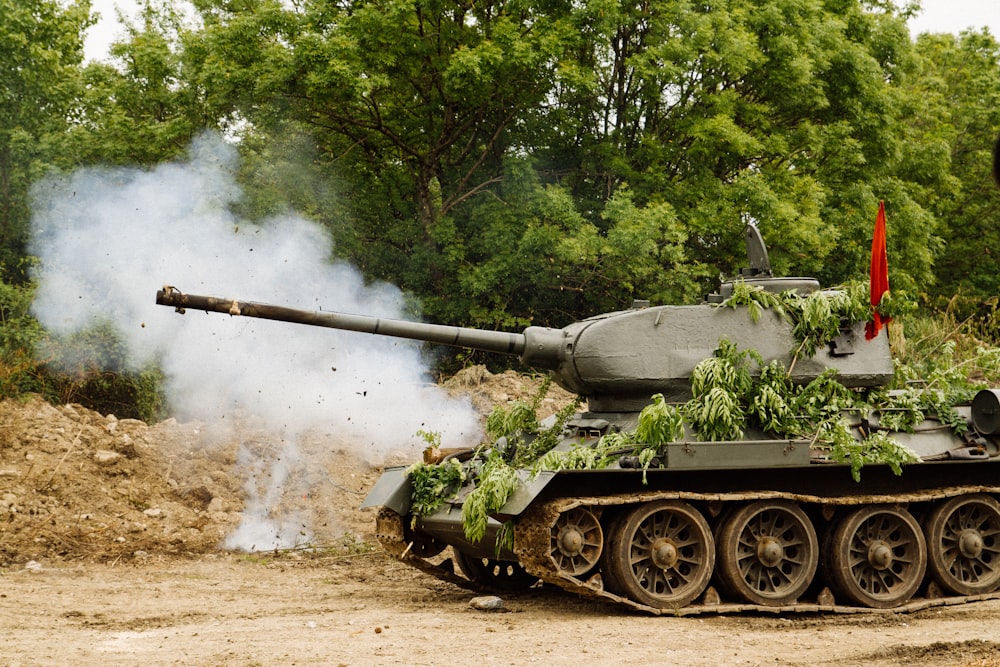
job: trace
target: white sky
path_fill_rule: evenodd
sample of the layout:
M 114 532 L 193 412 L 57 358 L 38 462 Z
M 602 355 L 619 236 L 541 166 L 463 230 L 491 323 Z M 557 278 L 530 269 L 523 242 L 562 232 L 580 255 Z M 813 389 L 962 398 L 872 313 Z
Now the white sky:
M 116 7 L 122 8 L 128 16 L 134 18 L 136 11 L 136 2 L 132 0 L 91 0 L 92 13 L 95 12 L 101 15 L 99 22 L 88 31 L 85 43 L 85 56 L 87 60 L 100 60 L 106 57 L 110 44 L 121 36 L 121 27 L 117 20 Z
M 970 27 L 978 28 L 986 26 L 994 36 L 1000 39 L 1000 0 L 922 0 L 923 9 L 920 15 L 910 22 L 911 33 L 915 35 L 924 32 L 959 32 Z M 109 45 L 120 34 L 120 26 L 117 25 L 115 7 L 120 7 L 130 16 L 135 16 L 136 0 L 92 0 L 92 8 L 103 16 L 101 22 L 90 30 L 86 43 L 86 55 L 88 59 L 101 59 L 106 56 Z
M 922 0 L 923 10 L 919 16 L 910 21 L 911 34 L 915 35 L 925 32 L 952 32 L 956 33 L 969 28 L 989 27 L 991 34 L 1000 39 L 1000 0 Z

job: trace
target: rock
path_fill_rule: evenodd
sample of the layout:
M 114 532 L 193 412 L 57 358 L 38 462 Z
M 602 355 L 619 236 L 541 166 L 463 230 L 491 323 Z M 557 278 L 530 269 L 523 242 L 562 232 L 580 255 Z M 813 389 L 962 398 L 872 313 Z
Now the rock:
M 818 604 L 822 606 L 832 606 L 836 604 L 834 596 L 830 588 L 825 586 L 820 592 L 818 596 Z
M 222 497 L 213 497 L 209 503 L 206 509 L 208 513 L 213 515 L 217 513 L 224 512 L 226 511 L 226 507 L 225 502 Z
M 143 514 L 149 517 L 154 518 L 159 518 L 163 516 L 163 510 L 159 508 L 150 508 L 143 511 Z
M 121 434 L 120 438 L 114 445 L 114 450 L 127 458 L 133 459 L 139 455 L 135 444 L 131 437 L 127 434 Z
M 113 465 L 123 458 L 123 456 L 117 452 L 102 449 L 94 452 L 93 458 L 96 463 L 103 466 L 108 466 Z
M 469 606 L 480 611 L 489 611 L 494 612 L 501 611 L 505 611 L 504 602 L 500 597 L 494 596 L 481 596 L 470 599 Z

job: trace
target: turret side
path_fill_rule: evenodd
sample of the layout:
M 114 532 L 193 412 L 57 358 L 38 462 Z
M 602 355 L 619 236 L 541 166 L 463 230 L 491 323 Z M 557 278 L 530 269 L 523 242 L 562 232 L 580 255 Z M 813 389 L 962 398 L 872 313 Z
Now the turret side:
M 753 322 L 745 308 L 725 308 L 705 304 L 694 306 L 665 306 L 622 312 L 587 320 L 571 325 L 564 330 L 569 340 L 565 354 L 568 361 L 553 373 L 559 385 L 587 397 L 591 412 L 621 412 L 641 409 L 654 393 L 662 393 L 671 401 L 684 401 L 690 398 L 690 375 L 697 364 L 714 353 L 724 338 L 741 349 L 758 351 L 767 363 L 777 358 L 789 368 L 796 383 L 809 382 L 829 368 L 838 369 L 838 380 L 848 387 L 883 386 L 893 378 L 893 365 L 885 333 L 871 341 L 865 341 L 862 322 L 844 332 L 835 345 L 827 345 L 811 358 L 798 358 L 792 367 L 792 355 L 798 347 L 790 324 L 774 313 L 765 311 L 758 322 Z

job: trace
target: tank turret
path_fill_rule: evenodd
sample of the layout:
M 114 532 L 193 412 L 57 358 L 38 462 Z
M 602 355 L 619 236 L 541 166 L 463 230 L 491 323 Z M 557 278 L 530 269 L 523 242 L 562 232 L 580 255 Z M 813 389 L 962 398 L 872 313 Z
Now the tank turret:
M 594 316 L 565 326 L 561 329 L 531 326 L 519 334 L 371 317 L 326 311 L 315 312 L 261 303 L 187 294 L 169 286 L 157 292 L 156 304 L 200 310 L 390 336 L 517 356 L 525 366 L 550 371 L 556 384 L 587 399 L 591 412 L 624 412 L 642 409 L 654 394 L 661 393 L 670 401 L 683 401 L 690 397 L 690 375 L 697 363 L 712 355 L 724 338 L 742 349 L 756 349 L 766 362 L 777 359 L 792 370 L 793 381 L 806 384 L 827 369 L 837 369 L 839 380 L 847 387 L 873 387 L 889 382 L 894 372 L 886 335 L 866 342 L 862 323 L 845 324 L 840 336 L 810 358 L 791 361 L 796 345 L 791 325 L 778 314 L 768 313 L 753 323 L 745 309 L 720 308 L 717 304 L 732 293 L 732 280 L 702 304 L 682 306 L 670 305 L 649 307 L 641 302 L 626 310 Z M 755 227 L 748 227 L 747 242 L 750 267 L 737 279 L 771 291 L 808 292 L 819 287 L 812 278 L 773 278 L 766 250 Z
M 727 339 L 742 349 L 756 349 L 766 360 L 781 359 L 788 368 L 795 343 L 790 325 L 778 316 L 765 317 L 753 324 L 744 310 L 721 308 L 711 305 L 638 307 L 592 317 L 558 329 L 532 326 L 520 334 L 431 324 L 324 311 L 314 312 L 267 304 L 183 293 L 175 288 L 167 287 L 157 292 L 156 304 L 173 306 L 180 310 L 193 309 L 390 336 L 517 356 L 529 367 L 551 371 L 557 385 L 587 398 L 592 412 L 617 412 L 641 409 L 655 392 L 664 394 L 670 401 L 689 398 L 689 379 L 693 367 L 716 350 L 721 339 Z M 847 386 L 862 387 L 883 385 L 892 378 L 893 367 L 885 335 L 865 342 L 862 324 L 844 328 L 840 338 L 810 359 L 798 359 L 792 374 L 796 382 L 808 382 L 828 368 L 838 369 L 838 378 Z

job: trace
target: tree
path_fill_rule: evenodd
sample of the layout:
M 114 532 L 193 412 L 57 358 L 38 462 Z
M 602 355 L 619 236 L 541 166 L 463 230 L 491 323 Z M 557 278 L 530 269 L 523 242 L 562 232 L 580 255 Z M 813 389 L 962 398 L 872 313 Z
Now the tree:
M 112 45 L 110 62 L 90 63 L 82 70 L 83 87 L 80 99 L 80 112 L 71 127 L 62 156 L 61 167 L 68 168 L 83 164 L 126 165 L 150 165 L 175 157 L 185 151 L 193 137 L 206 128 L 218 128 L 223 121 L 206 113 L 194 87 L 183 77 L 180 41 L 186 30 L 183 19 L 167 0 L 144 0 L 137 19 L 125 25 L 125 38 Z
M 26 266 L 22 263 L 29 219 L 28 192 L 33 181 L 48 168 L 59 153 L 62 135 L 77 113 L 76 101 L 80 93 L 79 67 L 83 57 L 83 32 L 93 22 L 89 15 L 89 0 L 80 0 L 68 5 L 52 0 L 0 0 L 0 279 L 22 281 L 26 276 Z
M 539 156 L 542 168 L 565 175 L 564 181 L 580 200 L 602 202 L 623 183 L 628 183 L 637 203 L 669 201 L 688 230 L 687 255 L 723 268 L 742 261 L 741 229 L 748 220 L 757 221 L 770 243 L 775 270 L 818 275 L 829 283 L 856 276 L 866 267 L 865 248 L 879 199 L 897 197 L 894 222 L 915 247 L 933 245 L 927 211 L 911 199 L 915 184 L 892 177 L 901 157 L 905 115 L 901 87 L 916 65 L 904 17 L 889 6 L 872 7 L 856 0 L 713 0 L 696 4 L 671 0 L 646 0 L 612 5 L 589 3 L 588 55 L 592 76 L 579 78 L 559 89 L 560 136 L 580 138 L 575 144 L 543 143 Z M 910 259 L 908 247 L 894 267 L 904 285 L 928 274 L 924 261 Z
M 943 248 L 934 266 L 938 281 L 928 293 L 948 299 L 957 293 L 980 301 L 1000 294 L 1000 277 L 995 269 L 1000 257 L 1000 232 L 994 223 L 1000 216 L 1000 200 L 990 180 L 991 150 L 1000 121 L 1000 45 L 986 30 L 979 32 L 966 32 L 957 37 L 950 34 L 923 34 L 916 42 L 922 56 L 922 71 L 916 80 L 916 94 L 924 100 L 923 113 L 914 117 L 913 124 L 930 134 L 933 140 L 928 146 L 945 154 L 946 173 L 939 179 L 940 189 L 926 193 L 940 225 Z
M 185 75 L 215 118 L 241 120 L 255 172 L 272 184 L 260 190 L 260 212 L 272 207 L 279 177 L 264 166 L 274 137 L 310 138 L 318 148 L 308 171 L 335 184 L 335 201 L 324 194 L 309 205 L 331 228 L 340 252 L 374 278 L 393 281 L 422 299 L 431 318 L 453 322 L 523 322 L 547 313 L 625 301 L 629 295 L 687 299 L 711 286 L 714 276 L 743 264 L 742 226 L 756 221 L 768 239 L 776 272 L 814 274 L 828 284 L 865 275 L 870 235 L 879 199 L 888 202 L 894 290 L 930 283 L 934 251 L 940 247 L 928 196 L 946 170 L 933 137 L 916 132 L 906 120 L 922 102 L 911 81 L 918 62 L 903 18 L 894 5 L 853 0 L 643 0 L 631 3 L 511 1 L 478 3 L 438 0 L 360 0 L 335 4 L 314 2 L 288 7 L 274 0 L 197 0 L 205 28 L 184 38 Z M 633 250 L 663 245 L 661 271 L 650 271 L 650 254 Z M 497 292 L 514 291 L 534 285 L 527 298 L 497 298 Z M 621 257 L 621 268 L 601 261 Z
M 446 273 L 436 239 L 438 225 L 457 208 L 499 182 L 504 156 L 528 146 L 523 134 L 534 110 L 543 106 L 570 31 L 562 19 L 568 10 L 557 3 L 509 2 L 470 2 L 386 0 L 339 3 L 307 2 L 294 12 L 270 0 L 251 0 L 238 6 L 206 0 L 199 4 L 206 28 L 199 42 L 189 44 L 188 59 L 200 78 L 207 97 L 219 103 L 219 113 L 238 113 L 260 131 L 269 132 L 293 120 L 309 129 L 345 184 L 354 215 L 353 239 L 338 234 L 345 250 L 364 249 L 370 275 L 393 279 L 416 291 L 447 291 Z M 381 257 L 372 257 L 372 240 L 380 244 Z
M 682 223 L 668 203 L 637 207 L 628 188 L 620 188 L 604 206 L 598 226 L 581 213 L 567 188 L 542 184 L 531 162 L 511 158 L 495 191 L 496 196 L 441 221 L 437 240 L 454 271 L 455 288 L 444 295 L 425 295 L 424 304 L 449 319 L 466 320 L 476 326 L 507 329 L 542 323 L 560 327 L 583 316 L 628 307 L 633 297 L 671 303 L 690 301 L 701 297 L 699 279 L 705 278 L 705 268 L 685 255 L 686 232 Z

